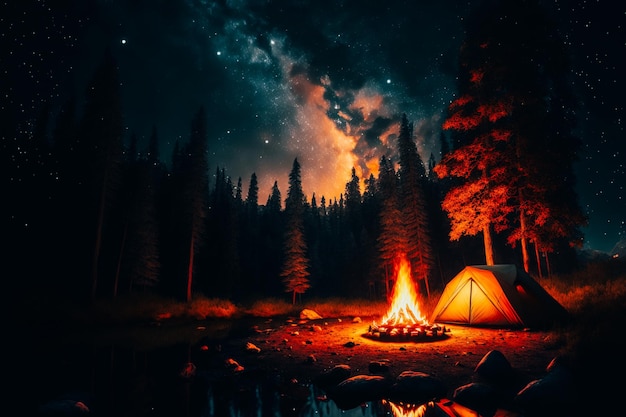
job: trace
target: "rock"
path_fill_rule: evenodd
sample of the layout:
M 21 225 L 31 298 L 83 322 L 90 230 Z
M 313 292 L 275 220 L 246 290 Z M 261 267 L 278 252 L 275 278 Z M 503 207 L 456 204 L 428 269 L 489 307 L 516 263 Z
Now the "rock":
M 333 391 L 331 396 L 337 407 L 343 410 L 348 410 L 357 407 L 362 404 L 369 401 L 376 401 L 385 397 L 390 386 L 390 381 L 381 376 L 360 375 L 356 375 L 345 380 L 338 384 Z
M 572 381 L 572 375 L 568 368 L 563 367 L 553 370 L 540 379 L 534 380 L 530 382 L 515 395 L 514 404 L 525 411 L 529 415 L 541 415 L 545 416 L 556 415 L 568 415 L 573 412 L 573 404 L 576 404 L 576 393 Z
M 39 413 L 36 415 L 47 416 L 85 416 L 90 414 L 90 410 L 87 405 L 80 401 L 66 399 L 62 400 L 56 400 L 46 403 L 39 407 Z
M 358 317 L 354 317 L 352 321 L 354 323 L 361 323 L 362 321 L 362 319 L 361 318 L 357 316 Z
M 428 374 L 422 372 L 412 371 L 404 371 L 398 375 L 390 390 L 389 397 L 392 401 L 397 401 L 421 404 L 425 402 L 442 398 L 447 394 L 448 388 L 443 382 Z
M 257 353 L 258 353 L 262 350 L 251 342 L 247 342 L 249 343 L 246 343 L 246 351 Z
M 322 317 L 316 312 L 312 310 L 308 309 L 303 309 L 300 313 L 300 319 L 313 320 L 322 319 Z
M 384 360 L 371 361 L 368 368 L 370 373 L 375 374 L 380 374 L 380 375 L 388 373 L 390 370 L 390 361 L 387 359 L 382 359 Z
M 568 359 L 562 356 L 555 356 L 550 362 L 547 366 L 546 369 L 547 373 L 557 369 L 565 368 L 569 368 L 570 364 Z
M 314 379 L 314 383 L 321 388 L 327 390 L 330 388 L 335 386 L 350 377 L 351 373 L 351 369 L 349 365 L 345 364 L 341 364 L 335 366 L 328 371 L 321 374 Z
M 486 381 L 486 382 L 499 384 L 500 383 L 511 383 L 514 375 L 513 370 L 509 362 L 501 352 L 497 350 L 491 350 L 484 356 L 477 365 L 474 370 L 475 373 Z
M 495 410 L 499 408 L 500 404 L 504 402 L 499 391 L 496 388 L 489 384 L 483 383 L 470 383 L 456 388 L 453 394 L 452 399 L 456 402 L 470 409 L 475 411 L 484 416 L 489 416 L 494 414 Z
M 195 364 L 194 364 L 190 362 L 186 363 L 182 369 L 179 374 L 182 378 L 188 379 L 194 377 L 196 373 L 196 368 Z
M 316 332 L 321 332 L 323 330 L 321 326 L 317 325 L 313 325 L 312 327 L 311 325 L 311 331 Z
M 352 348 L 357 345 L 354 342 L 350 341 L 345 343 L 344 344 L 343 346 L 348 348 Z
M 231 358 L 228 358 L 225 362 L 226 367 L 231 370 L 235 372 L 242 372 L 245 368 L 238 363 L 238 362 Z
M 74 416 L 88 416 L 94 414 L 95 409 L 91 407 L 95 402 L 92 394 L 85 392 L 78 391 L 78 392 L 70 391 L 72 392 L 67 392 L 56 398 L 50 400 L 40 405 L 37 409 L 36 416 L 63 416 L 67 417 Z M 9 410 L 7 415 L 11 414 Z M 19 412 L 15 414 L 24 414 Z

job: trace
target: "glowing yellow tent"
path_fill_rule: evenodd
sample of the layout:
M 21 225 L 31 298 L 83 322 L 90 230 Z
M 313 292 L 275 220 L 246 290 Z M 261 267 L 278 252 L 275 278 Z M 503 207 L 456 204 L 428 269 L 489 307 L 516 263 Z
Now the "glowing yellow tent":
M 536 281 L 522 270 L 512 264 L 488 266 L 467 266 L 447 284 L 432 314 L 431 322 L 478 326 L 513 327 L 542 327 L 566 320 L 568 312 Z

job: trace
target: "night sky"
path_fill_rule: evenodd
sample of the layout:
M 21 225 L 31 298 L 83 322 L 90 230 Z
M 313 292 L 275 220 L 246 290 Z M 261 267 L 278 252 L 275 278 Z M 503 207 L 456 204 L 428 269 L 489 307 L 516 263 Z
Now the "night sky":
M 0 16 L 2 114 L 20 121 L 20 129 L 30 129 L 44 102 L 51 103 L 55 112 L 72 93 L 82 101 L 85 87 L 108 46 L 118 61 L 122 84 L 123 110 L 128 139 L 133 133 L 140 138 L 140 151 L 144 151 L 154 126 L 161 141 L 161 158 L 169 165 L 173 143 L 188 140 L 191 119 L 202 104 L 208 114 L 210 174 L 222 167 L 235 183 L 241 176 L 245 196 L 250 175 L 255 172 L 259 181 L 259 202 L 263 205 L 275 180 L 286 197 L 289 171 L 296 156 L 300 162 L 305 195 L 335 199 L 343 192 L 353 166 L 361 179 L 376 174 L 380 155 L 393 155 L 400 114 L 404 113 L 414 122 L 419 152 L 426 161 L 432 152 L 438 157 L 438 142 L 445 110 L 454 98 L 458 51 L 464 36 L 464 19 L 478 1 L 350 1 L 66 0 L 2 1 Z M 584 144 L 576 167 L 579 201 L 591 221 L 584 230 L 586 247 L 609 252 L 626 233 L 626 183 L 624 119 L 626 36 L 624 31 L 626 5 L 614 0 L 549 0 L 544 1 L 571 52 L 574 89 L 581 101 L 577 132 Z

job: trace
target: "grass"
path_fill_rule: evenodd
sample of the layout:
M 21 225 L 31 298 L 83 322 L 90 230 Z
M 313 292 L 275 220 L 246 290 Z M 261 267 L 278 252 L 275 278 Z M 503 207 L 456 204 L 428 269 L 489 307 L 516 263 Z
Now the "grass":
M 144 295 L 119 296 L 116 300 L 99 302 L 93 309 L 94 316 L 98 321 L 127 322 L 142 322 L 154 320 L 158 321 L 172 319 L 189 319 L 202 320 L 212 318 L 235 318 L 243 316 L 250 316 L 266 318 L 280 316 L 297 316 L 302 309 L 312 309 L 323 317 L 370 317 L 381 316 L 386 312 L 387 304 L 385 300 L 331 298 L 307 300 L 293 305 L 287 299 L 275 298 L 260 299 L 245 305 L 238 305 L 228 300 L 207 297 L 200 295 L 196 296 L 190 304 L 152 295 Z M 623 261 L 619 263 L 611 260 L 611 264 L 592 264 L 586 269 L 572 274 L 540 279 L 540 284 L 562 305 L 575 317 L 579 317 L 583 320 L 595 320 L 613 308 L 619 308 L 626 299 L 626 268 Z M 429 299 L 419 300 L 421 311 L 427 315 L 433 310 L 440 293 L 433 293 Z
M 197 295 L 190 304 L 148 294 L 119 296 L 116 300 L 99 301 L 92 310 L 92 318 L 100 322 L 131 322 L 161 321 L 171 319 L 190 320 L 201 320 L 213 318 L 235 318 L 246 316 L 267 318 L 281 316 L 297 316 L 302 309 L 312 309 L 325 318 L 336 317 L 372 317 L 381 316 L 386 312 L 387 306 L 386 300 L 332 298 L 306 300 L 293 305 L 288 301 L 289 297 L 260 299 L 244 305 L 238 305 L 228 300 Z M 621 309 L 626 300 L 626 261 L 611 259 L 607 261 L 590 264 L 584 269 L 571 274 L 542 278 L 539 282 L 553 297 L 575 317 L 583 321 L 595 321 L 615 309 Z M 433 293 L 430 298 L 418 300 L 423 314 L 430 315 L 441 293 Z
M 263 318 L 298 317 L 303 309 L 312 309 L 324 318 L 360 318 L 367 320 L 382 318 L 389 308 L 386 300 L 351 299 L 341 298 L 307 299 L 305 294 L 302 302 L 292 305 L 289 297 L 260 299 L 244 304 L 237 304 L 225 299 L 196 296 L 190 304 L 149 294 L 136 294 L 118 297 L 114 300 L 100 301 L 88 308 L 43 297 L 25 299 L 26 310 L 22 317 L 31 328 L 48 329 L 55 334 L 81 337 L 87 329 L 96 330 L 93 337 L 100 337 L 135 346 L 161 346 L 176 340 L 194 342 L 207 332 L 198 332 L 199 327 L 210 329 L 210 334 L 227 334 L 238 318 L 258 317 Z M 561 354 L 579 363 L 587 375 L 593 375 L 596 368 L 613 369 L 618 366 L 613 358 L 620 358 L 626 350 L 626 342 L 622 341 L 621 332 L 625 325 L 623 321 L 626 316 L 626 261 L 613 259 L 605 262 L 592 264 L 583 270 L 570 274 L 543 278 L 538 282 L 571 314 L 572 320 L 567 324 L 550 329 L 550 339 Z M 420 311 L 428 318 L 438 300 L 441 293 L 433 293 L 430 298 L 418 300 Z

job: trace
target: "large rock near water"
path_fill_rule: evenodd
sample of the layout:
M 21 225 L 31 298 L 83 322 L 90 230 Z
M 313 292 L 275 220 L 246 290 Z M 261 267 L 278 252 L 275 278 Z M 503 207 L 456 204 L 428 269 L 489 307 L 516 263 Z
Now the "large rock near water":
M 318 375 L 314 380 L 314 383 L 318 386 L 323 389 L 328 390 L 332 389 L 340 383 L 347 379 L 351 376 L 351 369 L 349 365 L 344 364 L 340 364 L 335 366 L 331 369 Z
M 438 379 L 426 373 L 414 371 L 405 371 L 396 377 L 395 381 L 391 387 L 389 394 L 389 398 L 393 401 L 405 402 L 419 404 L 445 397 L 448 389 L 446 385 Z
M 354 408 L 366 402 L 379 400 L 387 396 L 390 385 L 390 381 L 381 376 L 371 375 L 356 375 L 345 380 L 338 384 L 332 392 L 331 396 L 336 405 L 341 409 L 346 410 Z
M 492 350 L 485 354 L 475 368 L 474 371 L 483 381 L 495 384 L 511 383 L 515 375 L 512 366 L 503 354 L 497 350 Z

